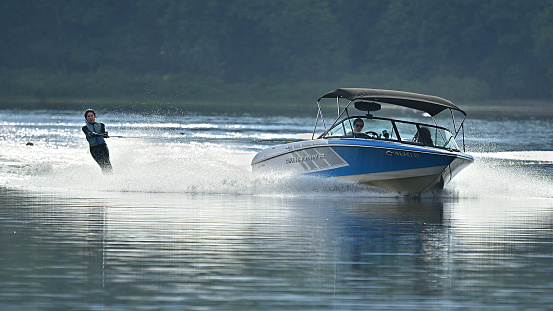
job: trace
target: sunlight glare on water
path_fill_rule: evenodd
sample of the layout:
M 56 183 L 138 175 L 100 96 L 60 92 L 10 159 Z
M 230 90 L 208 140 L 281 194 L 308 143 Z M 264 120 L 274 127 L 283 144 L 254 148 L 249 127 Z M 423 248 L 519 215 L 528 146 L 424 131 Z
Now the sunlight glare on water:
M 416 198 L 336 180 L 278 174 L 266 175 L 252 174 L 250 162 L 257 151 L 272 145 L 259 140 L 310 137 L 312 119 L 296 117 L 142 115 L 109 113 L 99 119 L 115 137 L 107 139 L 115 174 L 104 176 L 87 151 L 81 111 L 44 111 L 32 112 L 0 111 L 0 310 L 84 309 L 89 310 L 415 310 L 546 310 L 551 306 L 553 225 L 553 155 L 547 144 L 526 141 L 521 143 L 511 135 L 502 136 L 492 128 L 509 129 L 524 136 L 550 124 L 550 120 L 523 122 L 473 120 L 466 136 L 468 151 L 476 161 L 452 180 L 443 191 L 426 193 Z
M 246 117 L 175 116 L 107 115 L 104 119 L 111 134 L 123 136 L 123 138 L 110 138 L 108 142 L 115 171 L 113 176 L 98 176 L 98 168 L 91 158 L 81 131 L 82 121 L 79 112 L 45 112 L 11 113 L 7 111 L 2 114 L 4 118 L 1 140 L 3 152 L 0 156 L 1 170 L 4 185 L 31 187 L 48 187 L 81 190 L 90 190 L 90 177 L 102 181 L 95 183 L 95 189 L 114 191 L 195 193 L 302 195 L 313 192 L 322 193 L 332 190 L 376 195 L 382 191 L 374 189 L 361 189 L 357 186 L 341 182 L 289 176 L 254 176 L 251 172 L 250 162 L 256 152 L 268 145 L 256 144 L 258 139 L 310 137 L 312 120 L 304 118 Z M 446 189 L 445 195 L 456 197 L 486 197 L 507 196 L 552 197 L 551 167 L 553 163 L 553 152 L 546 150 L 513 150 L 515 142 L 510 140 L 504 143 L 504 151 L 497 152 L 496 139 L 489 139 L 488 147 L 480 138 L 482 130 L 469 129 L 476 132 L 473 147 L 481 151 L 472 153 L 476 160 L 474 164 L 457 176 Z M 521 126 L 520 131 L 538 132 L 528 124 L 538 127 L 545 125 L 534 120 L 530 123 L 514 122 Z M 474 126 L 478 128 L 494 126 L 503 127 L 494 122 L 476 120 Z M 26 146 L 25 142 L 33 142 L 34 146 Z M 470 149 L 473 137 L 468 137 Z

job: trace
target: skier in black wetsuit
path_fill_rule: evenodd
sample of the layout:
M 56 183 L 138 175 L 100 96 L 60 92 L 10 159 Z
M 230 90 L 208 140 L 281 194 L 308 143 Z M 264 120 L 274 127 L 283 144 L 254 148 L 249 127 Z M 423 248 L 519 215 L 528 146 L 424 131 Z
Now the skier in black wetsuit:
M 109 155 L 109 151 L 105 139 L 109 137 L 108 133 L 105 129 L 105 125 L 102 123 L 95 122 L 96 115 L 94 109 L 87 109 L 84 114 L 87 123 L 82 129 L 90 146 L 90 152 L 95 161 L 99 164 L 104 174 L 112 172 L 112 166 L 110 162 Z

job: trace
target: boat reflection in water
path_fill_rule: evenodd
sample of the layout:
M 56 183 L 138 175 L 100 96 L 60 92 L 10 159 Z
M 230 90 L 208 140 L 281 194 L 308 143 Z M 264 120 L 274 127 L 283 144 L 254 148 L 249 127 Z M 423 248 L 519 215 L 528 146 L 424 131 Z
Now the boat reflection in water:
M 466 113 L 449 101 L 438 97 L 405 92 L 384 90 L 349 88 L 342 88 L 329 92 L 317 100 L 318 109 L 317 118 L 311 140 L 298 141 L 272 147 L 259 152 L 252 161 L 252 171 L 257 172 L 286 172 L 327 177 L 335 177 L 358 183 L 365 183 L 403 193 L 419 193 L 436 188 L 441 189 L 458 173 L 473 162 L 473 157 L 464 152 L 464 122 Z M 434 125 L 405 119 L 377 117 L 371 114 L 382 109 L 382 105 L 409 108 L 422 112 L 432 118 Z M 336 99 L 339 115 L 327 129 L 323 114 L 322 99 Z M 453 129 L 453 133 L 446 128 L 438 126 L 435 116 L 445 110 L 450 110 Z M 461 133 L 463 138 L 462 152 L 454 139 Z M 323 123 L 323 132 L 314 140 L 319 122 Z M 363 115 L 350 113 L 351 105 L 359 110 L 367 113 Z M 463 118 L 457 126 L 455 122 L 454 112 L 462 114 Z M 349 101 L 342 109 L 340 104 L 342 97 Z
M 511 306 L 514 300 L 518 306 L 540 305 L 550 297 L 550 257 L 552 209 L 547 200 L 484 201 L 471 207 L 470 201 L 433 198 L 410 199 L 331 196 L 323 197 L 303 197 L 221 196 L 157 193 L 105 193 L 103 198 L 65 197 L 10 192 L 3 194 L 3 234 L 0 238 L 3 249 L 0 288 L 5 295 L 0 305 L 4 307 L 16 306 L 27 309 L 43 309 L 52 305 L 75 309 L 124 309 L 139 303 L 144 308 L 184 306 L 188 308 L 216 308 L 228 310 L 246 310 L 253 300 L 261 309 L 349 309 L 352 304 L 363 310 L 379 303 L 384 309 L 403 309 L 415 306 L 429 308 L 470 306 L 480 310 L 489 305 Z

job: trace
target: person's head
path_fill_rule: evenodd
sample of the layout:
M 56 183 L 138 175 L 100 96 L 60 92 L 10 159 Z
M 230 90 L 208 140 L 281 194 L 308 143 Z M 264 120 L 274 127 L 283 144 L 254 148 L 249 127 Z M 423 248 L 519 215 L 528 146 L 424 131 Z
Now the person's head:
M 430 130 L 426 127 L 420 127 L 419 133 L 418 142 L 423 143 L 421 144 L 432 146 L 433 144 Z
M 364 126 L 364 121 L 360 118 L 358 118 L 354 120 L 353 124 L 354 132 L 361 132 Z
M 96 113 L 95 112 L 93 109 L 87 109 L 84 114 L 84 116 L 87 122 L 92 124 L 93 123 L 95 122 Z
M 433 143 L 430 130 L 428 128 L 424 127 L 420 127 L 420 128 L 415 135 L 413 139 L 414 142 L 420 143 L 424 145 L 431 146 L 433 146 Z

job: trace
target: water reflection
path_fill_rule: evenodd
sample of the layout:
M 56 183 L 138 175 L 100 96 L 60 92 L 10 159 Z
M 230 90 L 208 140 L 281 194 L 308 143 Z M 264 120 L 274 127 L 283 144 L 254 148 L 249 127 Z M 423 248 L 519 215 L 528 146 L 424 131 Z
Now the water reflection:
M 493 295 L 503 303 L 519 304 L 522 300 L 529 306 L 537 306 L 545 309 L 550 300 L 543 294 L 552 288 L 551 279 L 552 275 L 551 264 L 553 260 L 553 227 L 552 222 L 553 206 L 550 200 L 537 199 L 533 200 L 514 200 L 475 200 L 465 205 L 463 209 L 457 208 L 449 209 L 452 226 L 452 245 L 456 248 L 455 264 L 458 268 L 459 285 L 479 290 L 486 294 Z
M 247 196 L 227 196 L 139 193 L 103 193 L 95 199 L 89 194 L 71 194 L 64 197 L 2 189 L 0 193 L 1 250 L 0 287 L 2 308 L 45 309 L 53 306 L 77 309 L 219 309 L 223 310 L 266 309 L 292 309 L 363 310 L 370 307 L 380 309 L 435 309 L 468 307 L 545 306 L 550 300 L 552 265 L 552 224 L 553 206 L 550 200 L 521 201 L 513 200 L 374 199 L 370 198 L 326 197 L 282 198 Z

